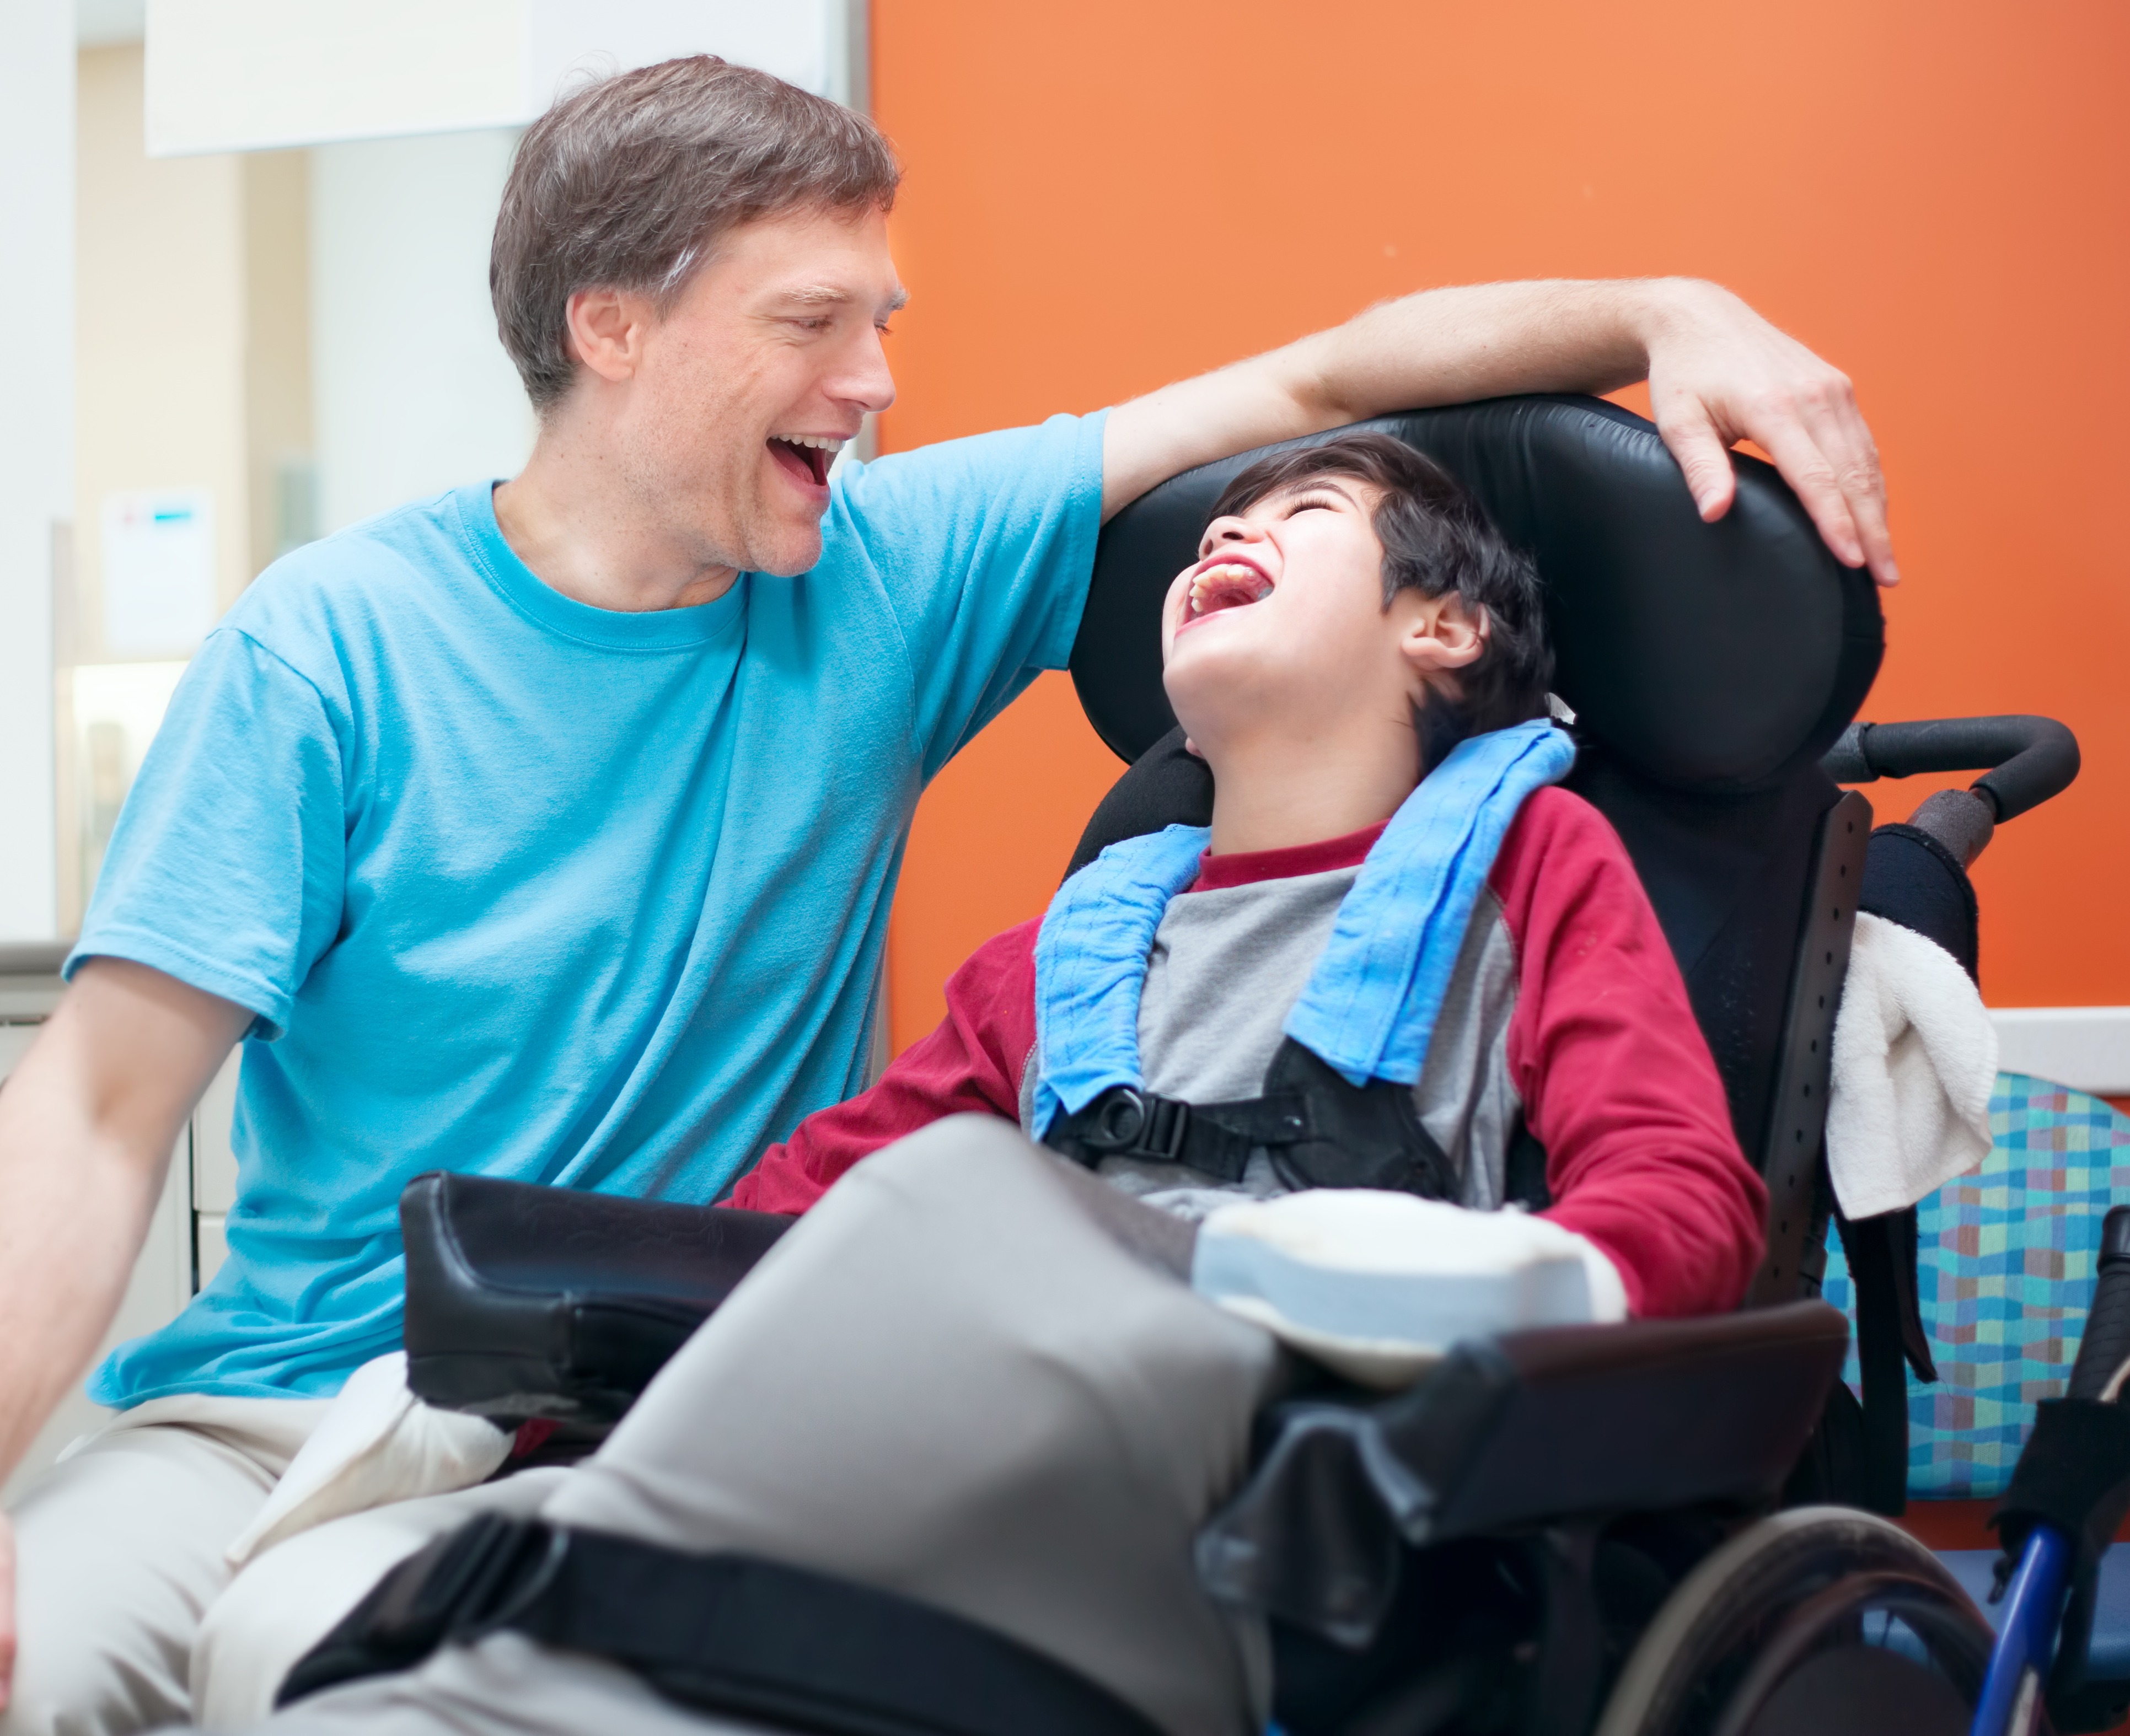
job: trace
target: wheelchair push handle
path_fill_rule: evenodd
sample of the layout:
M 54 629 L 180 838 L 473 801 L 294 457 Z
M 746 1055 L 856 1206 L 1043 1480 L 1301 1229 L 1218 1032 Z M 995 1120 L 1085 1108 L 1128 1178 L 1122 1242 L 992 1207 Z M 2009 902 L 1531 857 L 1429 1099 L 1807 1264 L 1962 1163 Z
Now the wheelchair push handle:
M 2126 1375 L 2130 1375 L 2130 1205 L 2112 1207 L 2104 1219 L 2095 1288 L 2085 1327 L 2067 1386 L 2068 1397 L 2113 1401 L 2122 1398 Z
M 1852 723 L 1822 761 L 1823 769 L 1838 783 L 1857 784 L 1929 773 L 1982 770 L 1971 789 L 1989 804 L 1997 823 L 2015 818 L 2058 794 L 2075 779 L 2081 758 L 2075 734 L 2063 723 L 2039 716 L 2008 715 L 1886 723 Z

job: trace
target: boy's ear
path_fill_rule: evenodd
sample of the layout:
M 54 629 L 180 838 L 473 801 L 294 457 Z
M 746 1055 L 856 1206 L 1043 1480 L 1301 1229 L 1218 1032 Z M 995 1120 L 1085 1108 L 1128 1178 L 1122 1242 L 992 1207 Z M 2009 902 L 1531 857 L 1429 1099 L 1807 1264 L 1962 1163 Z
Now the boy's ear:
M 1413 673 L 1422 680 L 1452 674 L 1474 663 L 1483 652 L 1488 632 L 1488 614 L 1483 606 L 1470 606 L 1454 591 L 1436 598 L 1426 598 L 1412 590 L 1402 593 L 1401 649 Z

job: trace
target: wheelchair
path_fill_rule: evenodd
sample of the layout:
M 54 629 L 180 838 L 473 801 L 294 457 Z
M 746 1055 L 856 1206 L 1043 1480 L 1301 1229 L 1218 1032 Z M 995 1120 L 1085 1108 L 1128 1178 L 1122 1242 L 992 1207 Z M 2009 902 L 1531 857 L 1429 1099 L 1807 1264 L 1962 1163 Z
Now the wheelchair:
M 2130 1350 L 2130 1211 L 2109 1221 L 2100 1295 L 2066 1399 L 2048 1408 L 2002 1514 L 2011 1589 L 1997 1632 L 1963 1579 L 1898 1524 L 1908 1457 L 1906 1366 L 1932 1371 L 1917 1304 L 1915 1214 L 1841 1222 L 1824 1158 L 1832 1033 L 1859 909 L 1916 927 L 1974 969 L 1974 900 L 1964 870 L 1976 836 L 2056 794 L 2078 769 L 2070 732 L 2038 718 L 1857 724 L 1884 644 L 1871 580 L 1837 564 L 1771 467 L 1743 457 L 1733 511 L 1706 526 L 1651 426 L 1605 402 L 1553 395 L 1410 413 L 1370 422 L 1444 463 L 1537 563 L 1558 654 L 1559 715 L 1579 745 L 1569 785 L 1611 820 L 1648 889 L 1725 1082 L 1736 1131 L 1769 1187 L 1767 1252 L 1743 1309 L 1724 1318 L 1540 1329 L 1460 1345 L 1411 1388 L 1385 1397 L 1322 1376 L 1265 1412 L 1247 1476 L 1199 1538 L 1199 1579 L 1215 1598 L 1267 1617 L 1276 1653 L 1275 1724 L 1289 1736 L 1425 1736 L 1438 1732 L 1746 1736 L 2100 1728 L 2130 1705 L 2130 1655 L 2118 1681 L 2088 1666 L 2099 1559 L 2130 1500 L 2130 1413 L 2113 1404 Z M 284 1700 L 378 1667 L 404 1667 L 442 1640 L 507 1626 L 627 1662 L 674 1699 L 797 1729 L 933 1735 L 1149 1728 L 1098 1688 L 965 1622 L 848 1585 L 739 1560 L 644 1561 L 642 1548 L 481 1520 L 404 1564 L 291 1676 Z M 786 1219 L 439 1173 L 418 1178 L 403 1198 L 409 1384 L 428 1403 L 484 1414 L 563 1452 L 587 1451 L 788 1226 Z M 1210 815 L 1210 777 L 1182 746 L 1160 684 L 1158 613 L 1169 578 L 1189 560 L 1211 503 L 1254 452 L 1172 478 L 1105 529 L 1072 672 L 1089 720 L 1129 767 L 1091 818 L 1073 866 L 1120 838 Z M 654 1655 L 611 1610 L 572 1614 L 605 1575 L 657 1583 L 683 1603 L 700 1583 L 747 1616 L 692 1630 L 700 1656 Z M 1851 783 L 1948 770 L 1983 772 L 1952 827 L 1881 827 Z M 1851 1332 L 1820 1293 L 1832 1225 L 1857 1309 L 1860 1403 L 1840 1379 Z M 772 1641 L 779 1613 L 856 1638 L 793 1664 Z

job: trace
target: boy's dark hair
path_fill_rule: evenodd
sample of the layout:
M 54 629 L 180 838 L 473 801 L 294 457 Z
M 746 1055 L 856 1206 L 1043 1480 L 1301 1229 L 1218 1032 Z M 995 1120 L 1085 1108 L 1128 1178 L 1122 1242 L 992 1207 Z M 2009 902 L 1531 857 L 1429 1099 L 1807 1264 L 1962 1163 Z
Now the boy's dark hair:
M 500 336 L 537 410 L 543 413 L 568 393 L 575 374 L 565 327 L 568 298 L 580 289 L 645 291 L 667 309 L 723 235 L 739 224 L 790 211 L 890 209 L 900 173 L 886 141 L 866 117 L 760 71 L 700 55 L 635 69 L 591 83 L 561 98 L 528 130 L 517 151 L 494 230 L 490 278 Z
M 1426 762 L 1431 765 L 1462 736 L 1501 728 L 1545 715 L 1554 661 L 1545 629 L 1540 581 L 1531 560 L 1507 543 L 1469 492 L 1437 463 L 1392 436 L 1362 432 L 1268 456 L 1243 470 L 1222 493 L 1210 517 L 1241 513 L 1273 494 L 1290 492 L 1321 476 L 1346 477 L 1370 485 L 1380 493 L 1371 524 L 1383 547 L 1383 607 L 1408 587 L 1430 599 L 1455 593 L 1474 613 L 1483 612 L 1488 627 L 1479 658 L 1457 674 L 1461 698 L 1452 704 L 1433 696 L 1421 718 Z

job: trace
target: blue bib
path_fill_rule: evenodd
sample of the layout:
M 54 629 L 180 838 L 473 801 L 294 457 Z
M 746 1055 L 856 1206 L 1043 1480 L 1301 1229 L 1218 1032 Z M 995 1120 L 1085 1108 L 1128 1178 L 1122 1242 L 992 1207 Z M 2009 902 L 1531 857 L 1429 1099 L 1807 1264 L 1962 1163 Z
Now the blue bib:
M 1508 828 L 1530 794 L 1564 778 L 1574 760 L 1570 738 L 1541 720 L 1466 738 L 1421 780 L 1378 837 L 1340 906 L 1327 945 L 1282 1028 L 1358 1087 L 1373 1078 L 1416 1085 L 1475 904 Z M 1138 1009 L 1152 943 L 1170 899 L 1194 882 L 1209 829 L 1177 826 L 1111 846 L 1061 887 L 1044 920 L 1035 951 L 1039 1080 L 1034 1110 L 1034 1135 L 1040 1139 L 1060 1111 L 1076 1114 L 1113 1085 L 1141 1086 Z

